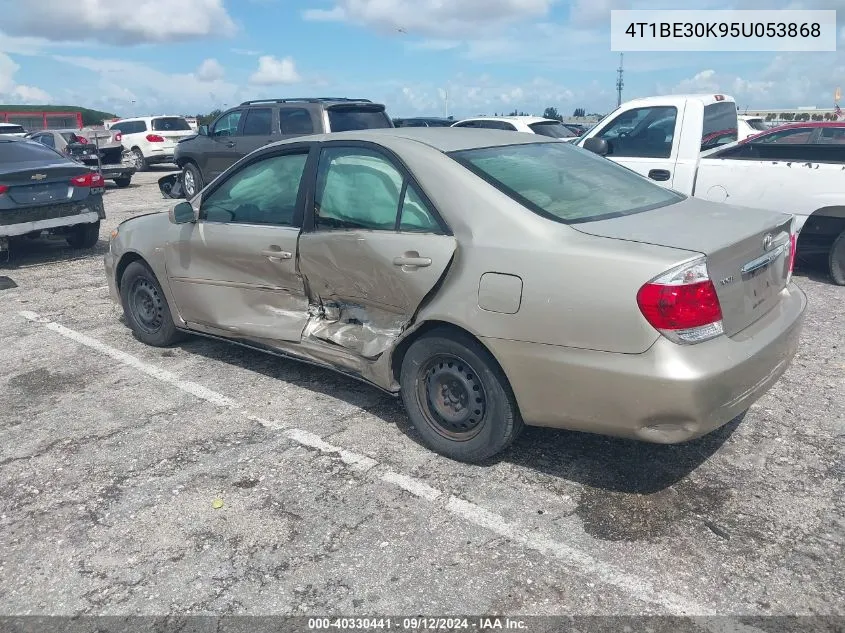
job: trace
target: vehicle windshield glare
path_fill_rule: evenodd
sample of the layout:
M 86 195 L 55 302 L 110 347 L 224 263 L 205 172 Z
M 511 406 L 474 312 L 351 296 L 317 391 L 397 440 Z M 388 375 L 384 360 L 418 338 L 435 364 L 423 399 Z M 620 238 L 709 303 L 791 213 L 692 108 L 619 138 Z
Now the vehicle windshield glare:
M 536 134 L 556 138 L 572 138 L 577 136 L 574 132 L 560 123 L 551 121 L 547 122 L 539 122 L 528 125 Z
M 541 216 L 567 224 L 587 222 L 633 214 L 681 202 L 684 196 L 653 183 L 635 172 L 586 150 L 572 146 L 568 143 L 543 142 L 465 150 L 449 153 L 451 157 L 513 199 Z
M 391 127 L 391 122 L 383 108 L 361 107 L 334 107 L 328 109 L 329 126 L 332 132 L 374 129 Z

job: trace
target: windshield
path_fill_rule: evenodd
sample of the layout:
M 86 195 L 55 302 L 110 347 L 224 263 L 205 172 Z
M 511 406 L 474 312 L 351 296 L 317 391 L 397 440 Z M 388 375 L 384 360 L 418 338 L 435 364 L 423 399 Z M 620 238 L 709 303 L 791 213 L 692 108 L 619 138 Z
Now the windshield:
M 751 128 L 755 130 L 762 131 L 769 129 L 768 128 L 763 119 L 751 119 L 746 122 Z
M 16 134 L 25 133 L 25 129 L 20 125 L 8 124 L 0 125 L 0 134 Z
M 339 132 L 343 131 L 388 128 L 392 127 L 391 122 L 383 108 L 351 107 L 336 107 L 328 109 L 328 113 L 331 132 Z
M 528 126 L 537 134 L 555 138 L 572 138 L 578 136 L 568 128 L 558 122 L 552 121 L 544 121 L 531 124 Z
M 30 163 L 43 164 L 51 162 L 55 162 L 60 158 L 65 158 L 53 149 L 46 146 L 39 142 L 27 140 L 21 142 L 17 142 L 6 140 L 0 140 L 0 164 L 19 163 Z
M 593 221 L 632 214 L 676 203 L 684 199 L 682 195 L 657 185 L 640 175 L 607 159 L 567 143 L 544 142 L 451 152 L 450 156 L 513 199 L 543 217 L 567 224 Z
M 152 130 L 157 131 L 191 131 L 191 127 L 185 119 L 180 117 L 166 117 L 164 118 L 157 118 L 152 120 Z

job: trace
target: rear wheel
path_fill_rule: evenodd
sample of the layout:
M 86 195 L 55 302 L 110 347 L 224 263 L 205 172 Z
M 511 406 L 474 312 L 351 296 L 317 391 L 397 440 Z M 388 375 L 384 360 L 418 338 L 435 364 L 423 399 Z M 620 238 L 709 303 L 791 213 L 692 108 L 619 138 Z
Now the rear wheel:
M 422 337 L 411 345 L 403 360 L 400 379 L 402 397 L 410 419 L 426 444 L 434 451 L 450 458 L 467 462 L 483 461 L 501 452 L 513 442 L 522 430 L 523 424 L 507 379 L 489 352 L 473 339 L 465 334 L 443 330 L 437 330 Z
M 84 249 L 93 248 L 97 243 L 99 239 L 100 221 L 77 225 L 72 227 L 66 238 L 69 245 L 75 249 Z
M 139 148 L 133 148 L 131 151 L 132 160 L 137 172 L 143 172 L 148 171 L 148 166 L 147 162 Z
M 125 176 L 119 177 L 114 179 L 116 186 L 120 188 L 125 188 L 129 186 L 131 182 L 131 176 Z
M 143 263 L 136 261 L 128 265 L 120 280 L 120 295 L 125 317 L 136 338 L 148 345 L 159 347 L 167 347 L 181 340 L 185 336 L 175 326 L 167 300 L 153 272 Z
M 186 199 L 191 199 L 203 188 L 203 180 L 199 169 L 194 163 L 187 163 L 184 167 L 182 173 L 182 179 L 183 189 Z
M 836 285 L 845 286 L 845 231 L 842 231 L 834 241 L 829 253 L 829 265 L 831 277 Z

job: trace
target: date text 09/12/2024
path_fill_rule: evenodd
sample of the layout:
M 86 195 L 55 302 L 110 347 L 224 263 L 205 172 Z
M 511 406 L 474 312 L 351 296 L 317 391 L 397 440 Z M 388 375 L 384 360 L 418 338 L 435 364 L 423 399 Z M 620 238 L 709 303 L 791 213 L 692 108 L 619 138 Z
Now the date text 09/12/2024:
M 475 630 L 480 631 L 503 630 L 525 630 L 526 625 L 523 620 L 501 617 L 456 618 L 414 617 L 393 618 L 389 617 L 348 618 L 308 618 L 308 629 L 316 631 L 323 630 L 378 630 L 423 631 L 428 630 L 451 631 Z

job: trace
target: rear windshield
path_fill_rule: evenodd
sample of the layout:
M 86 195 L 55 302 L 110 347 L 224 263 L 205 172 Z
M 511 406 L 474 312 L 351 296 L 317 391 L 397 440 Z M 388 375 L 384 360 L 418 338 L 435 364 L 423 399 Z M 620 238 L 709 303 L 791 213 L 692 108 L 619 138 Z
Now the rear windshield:
M 25 133 L 25 129 L 21 126 L 17 125 L 8 124 L 0 126 L 0 134 L 14 134 Z
M 0 164 L 23 163 L 44 163 L 53 162 L 64 157 L 53 149 L 48 147 L 37 141 L 25 141 L 17 142 L 0 140 Z
M 571 138 L 576 136 L 572 131 L 560 123 L 551 121 L 549 122 L 539 122 L 528 125 L 537 134 L 555 138 Z
M 544 142 L 451 152 L 450 156 L 516 201 L 538 214 L 556 221 L 569 224 L 593 221 L 632 214 L 673 204 L 683 200 L 684 196 L 657 185 L 640 175 L 598 155 L 566 143 Z
M 157 118 L 152 120 L 152 130 L 157 131 L 190 131 L 191 127 L 185 119 L 180 117 L 166 117 L 164 118 Z
M 380 109 L 347 107 L 341 108 L 330 108 L 328 111 L 329 122 L 331 132 L 340 132 L 344 131 L 386 128 L 392 127 L 391 122 L 384 109 Z

